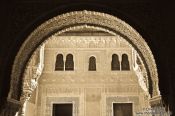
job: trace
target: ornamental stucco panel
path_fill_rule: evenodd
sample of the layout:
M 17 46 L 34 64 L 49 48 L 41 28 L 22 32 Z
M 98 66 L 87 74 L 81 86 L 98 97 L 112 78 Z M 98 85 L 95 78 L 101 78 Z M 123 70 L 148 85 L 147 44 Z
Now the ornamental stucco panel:
M 36 96 L 38 104 L 34 104 L 37 108 L 37 116 L 50 116 L 54 110 L 52 106 L 54 102 L 55 104 L 64 103 L 62 104 L 70 103 L 74 103 L 73 112 L 73 116 L 112 116 L 112 111 L 111 113 L 113 102 L 118 103 L 133 103 L 133 113 L 138 112 L 144 107 L 149 107 L 149 95 L 143 90 L 139 84 L 137 76 L 135 70 L 133 70 L 134 64 L 135 63 L 134 56 L 133 52 L 133 48 L 123 39 L 119 36 L 53 36 L 45 43 L 44 68 L 42 74 L 38 82 L 38 96 Z M 121 63 L 121 59 L 123 53 L 127 54 L 130 65 L 130 70 L 126 71 L 121 70 L 115 71 L 111 71 L 111 66 L 112 54 L 118 54 Z M 59 71 L 55 70 L 56 56 L 61 53 L 63 56 L 64 63 L 68 54 L 72 53 L 74 61 L 74 70 L 70 71 L 63 70 Z M 98 67 L 95 72 L 88 71 L 88 61 L 90 56 L 92 55 L 96 57 Z M 88 46 L 92 42 L 96 43 L 95 46 Z M 58 43 L 63 40 L 64 47 Z M 110 44 L 114 41 L 118 43 L 116 45 Z M 69 44 L 70 40 L 75 42 L 71 45 Z M 105 44 L 101 46 L 101 41 L 105 43 Z M 82 42 L 85 42 L 83 47 L 81 46 Z

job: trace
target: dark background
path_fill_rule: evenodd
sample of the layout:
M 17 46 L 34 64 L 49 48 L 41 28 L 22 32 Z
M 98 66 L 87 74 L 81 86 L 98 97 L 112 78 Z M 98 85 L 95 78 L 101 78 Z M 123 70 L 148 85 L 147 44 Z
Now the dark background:
M 102 12 L 110 14 L 115 16 L 121 19 L 126 22 L 139 32 L 143 37 L 148 44 L 152 51 L 156 61 L 158 70 L 159 78 L 159 87 L 164 101 L 166 105 L 169 105 L 171 110 L 175 112 L 175 51 L 175 31 L 174 27 L 175 17 L 175 4 L 168 1 L 164 2 L 159 1 L 137 0 L 22 0 L 17 1 L 13 0 L 13 2 L 8 1 L 4 1 L 0 3 L 0 68 L 0 110 L 2 106 L 3 106 L 8 94 L 10 85 L 10 76 L 13 62 L 16 55 L 21 45 L 25 40 L 26 38 L 35 28 L 49 19 L 60 14 L 71 11 L 84 10 L 90 10 Z

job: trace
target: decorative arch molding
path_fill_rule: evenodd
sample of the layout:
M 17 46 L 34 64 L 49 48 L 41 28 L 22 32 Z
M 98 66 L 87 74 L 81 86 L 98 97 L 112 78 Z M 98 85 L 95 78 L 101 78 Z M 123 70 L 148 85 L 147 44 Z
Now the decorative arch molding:
M 29 63 L 33 53 L 35 52 L 37 48 L 41 46 L 48 38 L 56 33 L 56 34 L 60 35 L 63 33 L 80 28 L 89 28 L 102 31 L 107 32 L 112 35 L 119 35 L 121 36 L 132 45 L 138 53 L 143 62 L 147 72 L 149 82 L 149 92 L 152 97 L 157 96 L 161 95 L 160 94 L 158 86 L 158 76 L 156 64 L 152 53 L 150 49 L 147 44 L 138 32 L 126 23 L 116 17 L 106 14 L 92 11 L 88 11 L 84 10 L 85 11 L 76 11 L 60 15 L 53 18 L 47 21 L 40 26 L 31 33 L 21 47 L 17 55 L 16 55 L 12 70 L 11 77 L 11 85 L 9 94 L 9 98 L 18 100 L 20 99 L 21 91 L 25 70 Z

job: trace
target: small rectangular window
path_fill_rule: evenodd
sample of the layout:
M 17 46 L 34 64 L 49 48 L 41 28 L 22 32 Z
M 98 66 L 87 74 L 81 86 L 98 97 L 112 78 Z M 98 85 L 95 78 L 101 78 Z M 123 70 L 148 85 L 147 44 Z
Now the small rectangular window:
M 132 103 L 113 103 L 113 116 L 133 116 L 132 111 Z
M 71 103 L 66 104 L 68 103 L 64 104 L 53 104 L 53 109 L 52 116 L 73 116 L 73 104 Z

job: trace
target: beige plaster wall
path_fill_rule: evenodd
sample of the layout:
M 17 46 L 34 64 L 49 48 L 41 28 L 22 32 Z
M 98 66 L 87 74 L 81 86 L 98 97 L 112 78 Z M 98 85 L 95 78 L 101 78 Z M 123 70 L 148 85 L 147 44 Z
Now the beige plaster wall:
M 144 108 L 149 106 L 148 102 L 148 98 L 138 83 L 138 79 L 133 69 L 134 60 L 133 59 L 132 49 L 127 42 L 117 35 L 116 37 L 110 36 L 62 36 L 58 37 L 54 37 L 46 43 L 45 48 L 44 65 L 44 69 L 42 74 L 39 80 L 39 84 L 37 94 L 36 116 L 52 116 L 52 103 L 63 103 L 70 102 L 74 104 L 73 116 L 112 116 L 112 103 L 133 103 L 133 114 L 140 111 Z M 55 71 L 56 55 L 60 53 L 63 54 L 65 60 L 66 55 L 70 53 L 74 55 L 74 71 Z M 130 64 L 130 71 L 111 71 L 111 66 L 112 54 L 117 53 L 121 62 L 121 57 L 124 53 L 128 55 L 129 60 Z M 90 56 L 95 56 L 96 58 L 97 71 L 88 71 L 88 61 Z M 34 110 L 32 106 L 34 104 L 29 104 L 28 107 L 31 107 L 30 111 Z

